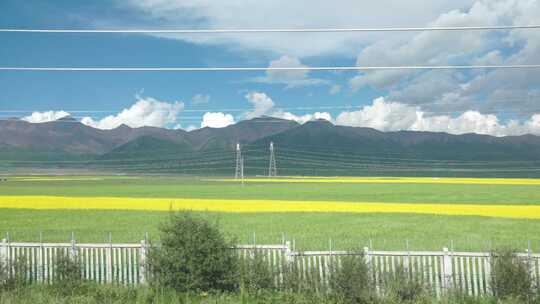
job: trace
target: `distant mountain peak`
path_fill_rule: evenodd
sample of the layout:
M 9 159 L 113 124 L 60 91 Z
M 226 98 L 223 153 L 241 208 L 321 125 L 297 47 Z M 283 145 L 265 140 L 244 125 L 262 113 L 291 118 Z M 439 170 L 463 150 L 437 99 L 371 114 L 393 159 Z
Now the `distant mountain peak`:
M 223 128 L 201 128 L 190 132 L 152 127 L 132 128 L 123 124 L 112 130 L 103 130 L 84 125 L 69 115 L 58 120 L 44 124 L 34 124 L 23 121 L 0 121 L 0 152 L 14 160 L 27 159 L 45 160 L 54 150 L 55 157 L 62 158 L 68 155 L 75 158 L 86 158 L 90 155 L 100 158 L 107 154 L 118 156 L 129 155 L 142 159 L 157 157 L 161 160 L 181 152 L 195 153 L 208 151 L 230 153 L 238 142 L 244 145 L 268 147 L 269 142 L 273 142 L 279 147 L 310 151 L 315 147 L 323 147 L 318 153 L 333 151 L 337 154 L 356 154 L 377 158 L 382 156 L 402 159 L 471 160 L 487 161 L 510 160 L 531 161 L 540 162 L 540 137 L 532 135 L 497 137 L 473 134 L 455 135 L 444 133 L 409 131 L 385 132 L 376 129 L 335 125 L 330 121 L 323 119 L 311 120 L 302 125 L 295 121 L 266 116 L 241 121 Z M 14 149 L 28 153 L 28 157 L 23 153 L 13 153 Z M 162 156 L 155 156 L 157 149 Z
M 330 121 L 322 118 L 321 118 L 317 119 L 311 120 L 305 123 L 304 126 L 322 126 L 331 127 L 335 125 Z
M 334 124 L 330 121 L 326 119 L 322 118 L 317 118 L 319 119 L 315 119 L 314 121 L 319 122 L 331 124 L 333 125 Z
M 131 127 L 129 127 L 129 126 L 125 124 L 122 124 L 117 127 L 113 129 L 120 130 L 127 129 L 131 129 Z
M 248 122 L 283 122 L 288 123 L 292 122 L 291 120 L 270 116 L 263 115 L 263 116 L 253 118 L 249 120 L 245 120 Z
M 70 115 L 66 115 L 68 116 L 65 116 L 56 120 L 58 122 L 79 122 L 79 121 Z

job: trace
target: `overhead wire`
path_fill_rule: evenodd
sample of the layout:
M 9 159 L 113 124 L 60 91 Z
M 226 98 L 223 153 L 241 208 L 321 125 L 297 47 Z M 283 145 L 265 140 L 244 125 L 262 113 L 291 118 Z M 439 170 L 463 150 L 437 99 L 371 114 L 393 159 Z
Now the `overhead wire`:
M 329 71 L 361 71 L 384 70 L 415 70 L 466 69 L 533 69 L 540 68 L 539 64 L 509 64 L 505 65 L 453 65 L 431 66 L 366 66 L 294 67 L 167 67 L 46 67 L 0 67 L 0 71 L 120 71 L 191 72 L 232 71 L 294 71 L 298 70 Z M 540 25 L 527 25 L 523 26 L 487 26 L 465 27 L 444 27 L 378 28 L 349 28 L 303 29 L 193 29 L 143 30 L 93 29 L 89 30 L 67 29 L 0 29 L 0 32 L 51 33 L 183 33 L 187 34 L 210 33 L 262 33 L 331 32 L 354 32 L 405 31 L 450 31 L 473 30 L 503 30 L 526 29 L 538 29 Z M 330 170 L 341 169 L 335 167 L 340 161 L 331 163 L 315 158 L 321 155 L 309 155 L 310 151 L 292 151 L 308 154 L 299 160 L 293 157 L 283 156 L 282 158 L 310 164 L 333 166 Z M 214 165 L 225 159 L 218 158 L 213 160 L 207 159 L 207 163 Z M 180 161 L 180 159 L 158 159 L 153 161 Z M 348 167 L 342 170 L 351 169 L 351 163 L 343 164 Z M 304 111 L 314 107 L 303 107 Z M 355 106 L 345 106 L 344 108 L 354 108 Z M 391 160 L 404 160 L 396 157 Z M 384 168 L 384 165 L 378 164 L 379 168 Z M 263 157 L 250 159 L 253 160 L 262 159 Z M 194 112 L 205 110 L 190 110 Z M 391 170 L 399 169 L 394 166 Z M 361 169 L 356 167 L 352 164 L 354 169 Z M 439 163 L 439 160 L 432 160 Z M 199 162 L 196 164 L 205 164 Z M 212 168 L 218 170 L 220 168 Z
M 59 28 L 55 29 L 39 28 L 0 28 L 0 32 L 7 33 L 131 33 L 154 34 L 219 34 L 242 33 L 336 33 L 343 32 L 347 33 L 354 32 L 401 32 L 434 31 L 474 31 L 497 30 L 540 29 L 540 25 L 533 24 L 531 25 L 502 25 L 480 26 L 459 26 L 437 27 L 389 27 L 367 28 L 250 28 L 221 28 L 199 29 L 103 29 L 75 29 Z
M 458 70 L 469 69 L 536 69 L 540 68 L 540 64 L 508 64 L 504 65 L 437 65 L 423 66 L 419 65 L 401 66 L 313 66 L 291 67 L 29 67 L 1 66 L 0 71 L 29 71 L 70 72 L 74 71 L 87 72 L 182 72 L 238 72 L 261 71 L 363 71 L 386 70 L 443 70 L 454 69 Z

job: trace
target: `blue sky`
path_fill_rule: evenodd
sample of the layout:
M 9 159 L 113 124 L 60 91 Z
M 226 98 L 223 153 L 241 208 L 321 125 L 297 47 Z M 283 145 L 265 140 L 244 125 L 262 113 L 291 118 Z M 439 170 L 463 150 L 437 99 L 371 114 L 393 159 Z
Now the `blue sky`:
M 139 120 L 155 126 L 191 128 L 200 127 L 205 112 L 222 113 L 202 125 L 221 126 L 258 114 L 296 119 L 301 122 L 317 117 L 331 118 L 337 124 L 372 127 L 386 131 L 408 129 L 460 133 L 473 132 L 500 135 L 540 132 L 540 116 L 535 118 L 539 95 L 538 71 L 430 71 L 418 73 L 381 71 L 372 73 L 298 72 L 211 72 L 178 73 L 138 72 L 1 72 L 0 116 L 29 116 L 32 112 L 65 111 L 76 117 L 90 116 L 85 122 L 95 127 L 112 128 L 122 122 L 140 127 Z M 67 34 L 0 33 L 0 66 L 145 67 L 289 66 L 390 65 L 540 63 L 540 37 L 537 30 L 512 32 L 341 34 L 239 34 L 215 35 Z M 201 0 L 69 1 L 3 0 L 0 4 L 0 28 L 60 28 L 83 29 L 108 28 L 226 28 L 351 27 L 452 26 L 530 24 L 540 21 L 539 1 L 431 1 L 410 1 L 406 5 L 389 1 L 372 4 L 360 4 L 356 1 L 341 0 L 330 3 L 309 5 L 310 1 L 236 1 L 231 3 Z M 36 114 L 35 123 L 57 116 Z M 167 115 L 154 114 L 155 108 Z M 106 123 L 99 120 L 111 115 Z M 343 106 L 355 106 L 344 111 Z M 167 107 L 176 103 L 182 106 Z

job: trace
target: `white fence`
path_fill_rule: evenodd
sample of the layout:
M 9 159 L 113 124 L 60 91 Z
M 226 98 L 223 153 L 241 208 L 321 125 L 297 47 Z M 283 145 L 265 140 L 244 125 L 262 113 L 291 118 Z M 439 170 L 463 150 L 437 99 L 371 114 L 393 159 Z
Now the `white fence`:
M 132 285 L 146 283 L 146 258 L 148 247 L 146 241 L 136 244 L 120 244 L 108 243 L 94 244 L 62 243 L 32 243 L 10 242 L 4 239 L 0 245 L 0 260 L 12 270 L 15 261 L 23 257 L 26 264 L 27 277 L 32 281 L 46 283 L 52 280 L 55 270 L 55 260 L 60 253 L 77 256 L 82 265 L 82 273 L 85 279 L 103 283 L 131 284 Z M 441 251 L 372 251 L 365 247 L 363 253 L 377 288 L 383 286 L 388 277 L 400 268 L 409 276 L 420 280 L 438 295 L 450 289 L 456 289 L 471 295 L 482 295 L 490 293 L 489 284 L 490 280 L 491 254 L 481 252 L 452 252 L 445 248 Z M 314 283 L 318 286 L 327 286 L 332 265 L 339 265 L 342 257 L 356 253 L 341 251 L 292 251 L 289 242 L 283 245 L 241 245 L 234 248 L 241 256 L 246 257 L 256 250 L 279 275 L 275 282 L 283 281 L 283 267 L 294 266 L 299 275 L 303 280 Z M 529 252 L 518 254 L 529 265 L 531 278 L 540 287 L 540 255 Z
M 30 281 L 47 283 L 54 279 L 56 259 L 62 254 L 73 256 L 77 256 L 82 265 L 82 274 L 85 279 L 103 283 L 110 283 L 135 284 L 144 283 L 146 274 L 145 267 L 145 260 L 147 247 L 143 241 L 139 244 L 118 244 L 110 243 L 88 244 L 66 243 L 31 243 L 9 242 L 4 239 L 0 245 L 0 259 L 7 268 L 10 273 L 14 272 L 15 263 L 24 257 L 26 276 Z

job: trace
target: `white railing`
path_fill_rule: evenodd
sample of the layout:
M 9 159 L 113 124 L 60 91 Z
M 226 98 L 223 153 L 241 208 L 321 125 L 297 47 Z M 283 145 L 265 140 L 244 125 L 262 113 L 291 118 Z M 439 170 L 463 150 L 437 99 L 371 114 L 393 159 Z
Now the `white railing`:
M 11 242 L 4 239 L 0 245 L 0 261 L 10 269 L 22 256 L 26 265 L 27 276 L 31 281 L 47 283 L 52 281 L 55 270 L 55 260 L 61 253 L 76 256 L 82 265 L 82 274 L 85 279 L 103 283 L 128 284 L 132 285 L 145 283 L 147 278 L 146 261 L 148 243 L 144 242 L 129 244 L 101 243 L 97 244 L 61 243 L 33 243 Z M 441 251 L 373 251 L 366 247 L 362 253 L 367 263 L 373 280 L 378 288 L 384 285 L 390 274 L 396 273 L 399 268 L 411 277 L 417 278 L 439 296 L 452 288 L 473 296 L 489 294 L 491 254 L 483 252 L 453 252 L 445 248 Z M 301 279 L 323 286 L 327 286 L 333 265 L 340 265 L 340 261 L 343 256 L 358 254 L 353 252 L 339 251 L 292 251 L 289 241 L 282 245 L 240 245 L 235 247 L 241 257 L 247 257 L 256 250 L 279 275 L 276 279 L 277 284 L 283 281 L 284 267 L 294 266 Z M 517 254 L 529 264 L 531 279 L 540 287 L 540 255 L 529 252 Z

